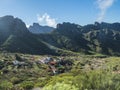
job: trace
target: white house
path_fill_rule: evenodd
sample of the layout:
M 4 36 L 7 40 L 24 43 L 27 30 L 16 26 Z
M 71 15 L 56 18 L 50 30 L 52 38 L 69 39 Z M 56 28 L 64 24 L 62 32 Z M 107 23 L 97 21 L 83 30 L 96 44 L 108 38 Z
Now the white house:
M 20 65 L 25 64 L 25 62 L 21 62 L 17 60 L 14 60 L 13 63 L 15 65 Z

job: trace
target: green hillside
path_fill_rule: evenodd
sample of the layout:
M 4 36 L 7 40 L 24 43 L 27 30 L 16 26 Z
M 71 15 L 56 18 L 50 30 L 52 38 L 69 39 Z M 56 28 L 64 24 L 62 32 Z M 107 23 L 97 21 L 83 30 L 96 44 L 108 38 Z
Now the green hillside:
M 21 20 L 12 16 L 5 16 L 0 18 L 0 50 L 2 51 L 15 52 L 33 54 L 42 54 L 61 55 L 74 53 L 90 54 L 94 54 L 99 53 L 97 54 L 116 55 L 120 56 L 120 24 L 118 23 L 114 23 L 112 24 L 103 22 L 101 23 L 95 22 L 95 24 L 91 24 L 83 26 L 81 26 L 77 24 L 68 23 L 58 24 L 56 30 L 55 28 L 52 32 L 43 34 L 32 34 L 26 27 L 25 23 Z

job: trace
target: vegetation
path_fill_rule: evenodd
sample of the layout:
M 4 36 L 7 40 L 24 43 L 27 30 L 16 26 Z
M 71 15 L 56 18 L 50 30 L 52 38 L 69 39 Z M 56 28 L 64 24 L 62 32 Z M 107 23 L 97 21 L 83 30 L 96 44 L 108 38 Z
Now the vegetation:
M 119 56 L 120 54 L 120 49 L 119 51 L 120 45 L 120 23 L 115 23 L 111 24 L 102 22 L 102 23 L 95 22 L 95 24 L 91 24 L 83 26 L 78 25 L 76 24 L 68 23 L 58 24 L 56 29 L 49 33 L 38 34 L 34 34 L 30 32 L 29 31 L 26 27 L 24 22 L 21 20 L 12 16 L 3 16 L 5 17 L 1 17 L 0 22 L 0 50 L 2 51 L 6 51 L 16 53 L 35 54 L 47 55 L 45 54 L 54 55 L 62 55 L 66 53 L 68 54 L 79 53 L 91 55 L 98 53 L 101 54 L 112 55 Z
M 51 74 L 53 73 L 52 71 L 48 71 L 49 69 L 49 64 L 46 64 L 38 63 L 40 58 L 40 60 L 48 56 L 31 55 L 27 54 L 13 53 L 1 53 L 0 56 L 1 59 L 0 62 L 0 87 L 1 90 L 29 90 L 35 88 L 40 88 L 43 90 L 68 90 L 97 90 L 119 90 L 120 88 L 120 82 L 119 84 L 120 78 L 120 74 L 119 76 L 120 71 L 120 67 L 119 62 L 120 64 L 120 58 L 118 57 L 112 57 L 100 55 L 93 56 L 89 55 L 69 56 L 64 56 L 65 63 L 66 61 L 70 61 L 73 63 L 72 66 L 57 66 L 55 67 L 59 70 L 58 71 L 65 69 L 65 71 L 64 72 L 60 72 L 56 74 Z M 17 66 L 13 64 L 13 62 L 16 58 L 16 56 L 18 60 L 26 63 L 25 67 L 24 65 Z M 53 59 L 58 60 L 62 57 L 56 56 L 51 56 Z
M 56 77 L 53 77 L 49 82 L 44 88 L 43 90 L 56 90 L 56 88 L 62 88 L 64 90 L 67 88 L 69 90 L 70 87 L 71 89 L 72 90 L 119 90 L 120 88 L 119 78 L 120 78 L 119 74 L 113 74 L 109 72 L 101 71 L 89 71 L 91 72 L 74 71 L 75 72 L 60 75 Z M 50 88 L 48 89 L 45 88 Z M 75 89 L 72 89 L 73 88 Z
M 44 34 L 34 34 L 30 33 L 26 27 L 24 22 L 19 19 L 12 16 L 6 16 L 0 18 L 0 90 L 29 90 L 33 89 L 52 90 L 120 90 L 120 62 L 120 49 L 120 24 L 118 23 L 108 24 L 110 23 L 98 23 L 82 26 L 75 24 L 68 23 L 58 24 L 56 29 L 50 33 Z

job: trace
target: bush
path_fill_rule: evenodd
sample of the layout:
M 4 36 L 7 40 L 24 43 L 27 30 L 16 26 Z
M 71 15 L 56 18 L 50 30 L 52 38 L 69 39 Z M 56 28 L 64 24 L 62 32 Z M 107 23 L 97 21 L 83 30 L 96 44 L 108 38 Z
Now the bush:
M 18 84 L 18 83 L 22 82 L 22 80 L 16 77 L 12 77 L 14 78 L 11 78 L 11 82 L 14 84 Z
M 0 83 L 0 90 L 12 90 L 13 86 L 13 84 L 12 83 L 7 81 L 4 81 Z
M 20 86 L 22 88 L 26 90 L 29 90 L 33 88 L 34 87 L 34 83 L 29 81 L 25 81 L 21 83 Z
M 74 74 L 74 71 L 73 71 L 70 73 L 58 75 L 59 76 L 54 77 L 50 80 L 49 80 L 47 85 L 44 90 L 57 90 L 55 89 L 57 86 L 57 88 L 61 88 L 61 90 L 64 90 L 64 87 L 65 89 L 66 90 L 70 90 L 69 86 L 70 87 L 74 87 L 75 89 L 76 90 L 120 90 L 120 85 L 119 80 L 120 82 L 120 78 L 119 74 L 112 74 L 112 72 L 110 72 L 99 70 L 94 71 L 96 70 L 93 71 L 83 72 L 79 71 L 81 72 L 77 71 L 77 75 L 76 73 L 75 75 L 76 71 Z M 65 87 L 63 85 L 61 84 L 65 84 Z M 60 89 L 56 89 L 58 90 Z
M 73 85 L 67 84 L 63 82 L 64 83 L 57 83 L 53 86 L 54 85 L 49 85 L 43 88 L 43 90 L 80 90 L 78 88 Z

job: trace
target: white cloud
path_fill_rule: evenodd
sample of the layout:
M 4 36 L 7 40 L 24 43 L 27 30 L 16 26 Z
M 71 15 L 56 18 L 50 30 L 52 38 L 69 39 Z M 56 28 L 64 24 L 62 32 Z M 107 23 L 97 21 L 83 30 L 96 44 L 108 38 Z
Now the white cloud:
M 26 27 L 29 28 L 31 26 L 28 24 L 26 24 Z
M 42 15 L 37 15 L 37 17 L 39 24 L 43 25 L 47 25 L 52 27 L 56 27 L 57 24 L 55 19 L 50 17 L 51 16 L 46 13 L 44 14 L 41 16 Z
M 100 10 L 99 17 L 98 15 L 97 21 L 101 22 L 103 20 L 105 15 L 108 8 L 112 6 L 115 0 L 97 0 L 97 3 L 98 7 Z

